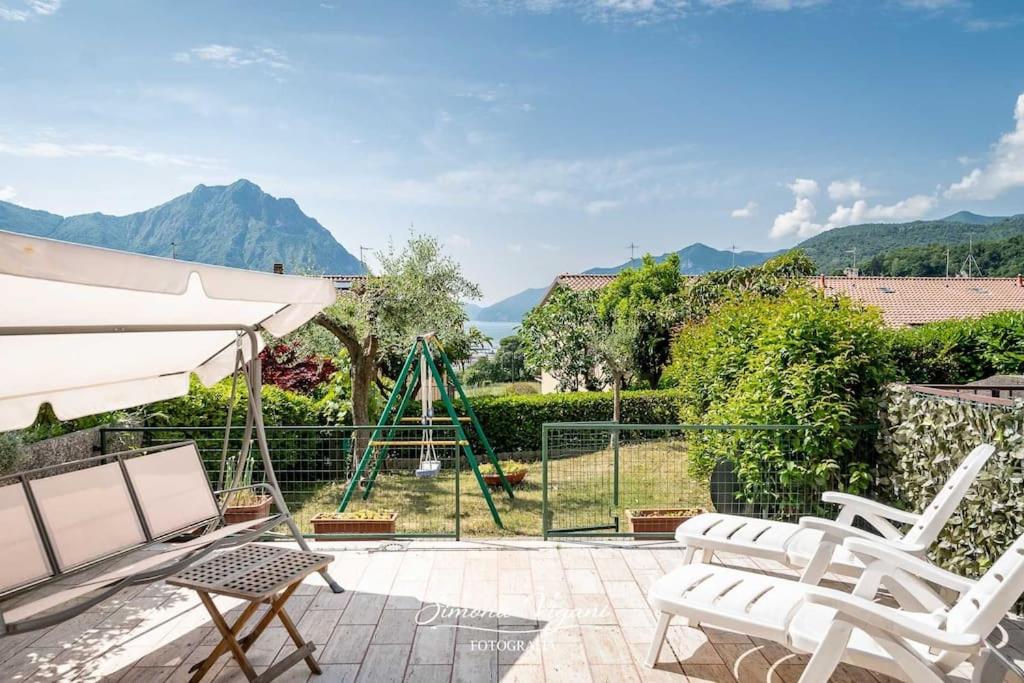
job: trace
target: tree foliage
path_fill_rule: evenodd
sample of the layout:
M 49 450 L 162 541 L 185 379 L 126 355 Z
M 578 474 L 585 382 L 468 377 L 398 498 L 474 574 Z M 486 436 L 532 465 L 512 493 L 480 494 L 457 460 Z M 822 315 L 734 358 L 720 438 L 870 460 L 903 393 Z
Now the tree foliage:
M 468 367 L 461 377 L 465 385 L 477 385 L 493 383 L 503 383 L 520 382 L 532 379 L 533 375 L 527 371 L 525 355 L 523 348 L 522 340 L 517 333 L 502 339 L 492 357 L 482 357 Z
M 598 358 L 592 343 L 599 325 L 596 306 L 597 295 L 594 291 L 576 292 L 564 287 L 558 287 L 551 294 L 546 302 L 527 313 L 520 328 L 524 356 L 528 369 L 538 374 L 546 370 L 557 380 L 561 391 L 596 390 L 601 389 L 604 383 L 597 369 Z
M 265 347 L 261 354 L 262 381 L 288 391 L 311 395 L 337 371 L 332 358 L 304 353 L 298 343 L 279 342 Z
M 1018 235 L 1007 239 L 975 242 L 972 247 L 966 244 L 935 244 L 912 246 L 895 249 L 877 255 L 858 264 L 862 273 L 868 275 L 905 276 L 936 276 L 956 275 L 962 271 L 977 275 L 982 274 L 989 277 L 1011 277 L 1024 272 L 1024 235 Z M 968 253 L 972 253 L 977 263 L 969 269 L 964 266 Z
M 669 356 L 671 333 L 680 318 L 681 308 L 679 298 L 681 287 L 678 254 L 671 254 L 659 263 L 648 253 L 643 258 L 639 269 L 628 268 L 619 273 L 614 280 L 601 291 L 597 301 L 598 320 L 603 328 L 598 334 L 606 341 L 602 346 L 606 357 L 611 349 L 607 343 L 612 337 L 622 342 L 627 335 L 626 345 L 620 344 L 620 350 L 628 348 L 630 358 L 612 352 L 611 356 L 619 358 L 618 365 L 628 361 L 629 368 L 647 381 L 652 388 L 656 387 Z

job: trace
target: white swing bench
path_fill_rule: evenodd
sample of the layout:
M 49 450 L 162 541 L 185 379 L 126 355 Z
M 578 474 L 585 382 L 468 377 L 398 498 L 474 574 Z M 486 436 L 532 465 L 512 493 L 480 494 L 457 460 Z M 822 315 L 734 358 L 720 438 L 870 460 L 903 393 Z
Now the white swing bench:
M 75 616 L 130 586 L 154 582 L 179 571 L 215 550 L 254 541 L 289 518 L 284 512 L 226 526 L 217 496 L 246 488 L 259 488 L 274 494 L 266 483 L 214 492 L 194 442 L 184 442 L 155 448 L 101 456 L 0 478 L 0 527 L 3 531 L 4 558 L 0 565 L 0 636 L 48 627 Z
M 800 679 L 801 683 L 827 682 L 841 661 L 915 683 L 945 682 L 959 665 L 968 661 L 974 666 L 973 681 L 988 683 L 1003 680 L 1003 666 L 1017 669 L 984 640 L 1024 592 L 1024 536 L 1018 539 L 978 581 L 969 580 L 936 567 L 921 559 L 867 539 L 849 538 L 842 547 L 865 568 L 852 594 L 720 565 L 686 564 L 654 582 L 648 599 L 660 616 L 645 664 L 655 666 L 672 616 L 682 616 L 693 626 L 702 623 L 773 641 L 796 651 L 813 654 Z M 888 606 L 873 601 L 881 584 L 897 587 L 898 606 Z M 951 606 L 942 600 L 928 584 L 934 584 L 960 595 Z
M 802 518 L 799 524 L 717 513 L 703 513 L 684 522 L 676 529 L 676 540 L 685 548 L 684 561 L 688 563 L 699 558 L 708 563 L 716 551 L 775 561 L 802 571 L 801 582 L 817 584 L 828 571 L 856 578 L 865 566 L 856 556 L 843 548 L 846 538 L 863 538 L 880 542 L 913 555 L 922 556 L 935 540 L 964 497 L 981 470 L 995 451 L 994 445 L 981 444 L 968 454 L 930 504 L 919 514 L 904 511 L 867 499 L 839 492 L 825 492 L 821 501 L 841 506 L 836 521 L 811 517 Z M 859 517 L 877 532 L 871 533 L 853 525 Z M 896 525 L 908 525 L 904 534 Z

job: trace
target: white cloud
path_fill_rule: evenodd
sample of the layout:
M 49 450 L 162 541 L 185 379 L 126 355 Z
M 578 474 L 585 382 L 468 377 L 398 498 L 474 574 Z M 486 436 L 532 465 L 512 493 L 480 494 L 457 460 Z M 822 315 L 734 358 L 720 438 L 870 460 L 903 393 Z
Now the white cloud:
M 794 194 L 797 197 L 812 197 L 817 195 L 819 191 L 819 185 L 815 180 L 811 179 L 797 178 L 793 182 L 786 185 Z
M 523 245 L 518 243 L 507 244 L 508 251 L 518 254 L 518 253 L 522 253 L 523 249 Z
M 642 25 L 678 19 L 684 17 L 690 8 L 691 0 L 462 0 L 462 4 L 477 10 L 516 13 L 548 14 L 558 11 L 571 11 L 588 20 L 607 22 L 621 21 Z
M 811 198 L 818 194 L 819 188 L 817 181 L 807 179 L 798 179 L 786 186 L 793 192 L 795 201 L 793 209 L 775 217 L 770 233 L 774 237 L 796 236 L 804 238 L 838 227 L 871 221 L 886 221 L 909 220 L 920 218 L 937 204 L 937 196 L 915 195 L 890 205 L 877 204 L 870 207 L 865 200 L 859 199 L 850 206 L 839 205 L 834 209 L 827 222 L 822 223 L 816 222 L 817 208 Z M 851 196 L 853 191 L 865 191 L 858 181 L 845 181 L 833 190 L 833 182 L 829 187 L 829 196 L 835 199 L 837 195 Z
M 741 219 L 748 219 L 753 217 L 756 213 L 758 206 L 757 202 L 749 201 L 744 207 L 733 210 L 730 214 L 732 218 Z
M 979 158 L 966 155 L 962 155 L 957 157 L 957 162 L 963 166 L 967 166 L 977 164 L 980 160 Z
M 898 4 L 907 9 L 940 10 L 963 6 L 963 0 L 898 0 Z
M 946 198 L 979 199 L 993 199 L 1009 189 L 1024 186 L 1024 92 L 1017 97 L 1014 115 L 1016 123 L 1014 130 L 1005 134 L 993 145 L 987 165 L 975 168 L 960 180 L 949 187 L 945 192 Z
M 445 240 L 445 244 L 451 248 L 460 249 L 464 249 L 471 246 L 471 240 L 463 235 L 453 233 Z
M 5 185 L 7 186 L 0 187 L 0 201 L 9 201 L 13 200 L 17 193 L 14 187 L 9 185 Z
M 920 219 L 937 204 L 937 197 L 928 195 L 915 195 L 890 205 L 877 204 L 873 206 L 868 206 L 867 202 L 862 199 L 854 202 L 850 207 L 839 205 L 830 216 L 828 222 L 827 229 L 868 222 L 881 222 Z
M 621 202 L 613 200 L 602 200 L 589 201 L 584 207 L 586 212 L 591 215 L 599 215 L 607 211 L 618 208 L 621 204 Z
M 1013 18 L 995 19 L 987 19 L 975 18 L 964 21 L 963 25 L 966 31 L 974 33 L 998 30 L 1014 26 L 1020 23 L 1020 19 Z
M 189 63 L 195 61 L 206 62 L 221 68 L 228 68 L 232 69 L 250 66 L 263 66 L 274 72 L 290 71 L 292 67 L 288 56 L 283 52 L 273 48 L 266 47 L 250 49 L 218 44 L 210 44 L 174 54 L 173 60 L 180 63 Z
M 155 166 L 165 166 L 211 168 L 220 168 L 224 163 L 216 159 L 184 154 L 173 154 L 149 151 L 130 146 L 91 142 L 81 143 L 69 143 L 51 140 L 43 140 L 27 142 L 11 141 L 0 138 L 0 154 L 24 158 L 53 159 L 78 158 L 103 158 L 118 159 Z
M 24 22 L 35 16 L 47 16 L 55 14 L 60 8 L 62 4 L 62 0 L 23 0 L 15 6 L 4 5 L 0 5 L 0 20 L 14 22 Z
M 855 199 L 862 199 L 870 194 L 868 190 L 859 180 L 854 179 L 850 179 L 845 181 L 834 181 L 829 184 L 828 189 L 829 198 L 835 201 L 847 201 Z

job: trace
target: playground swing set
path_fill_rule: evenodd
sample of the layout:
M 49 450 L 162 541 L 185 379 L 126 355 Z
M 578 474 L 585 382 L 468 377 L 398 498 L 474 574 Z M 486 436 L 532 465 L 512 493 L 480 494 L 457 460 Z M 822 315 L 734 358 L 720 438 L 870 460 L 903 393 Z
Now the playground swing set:
M 389 451 L 395 447 L 419 447 L 419 465 L 414 474 L 419 478 L 432 478 L 440 475 L 441 463 L 437 448 L 460 448 L 475 477 L 497 528 L 504 528 L 490 491 L 479 468 L 479 461 L 471 446 L 464 424 L 470 425 L 500 481 L 503 490 L 510 500 L 514 500 L 514 493 L 486 436 L 471 404 L 442 345 L 432 333 L 416 337 L 379 420 L 347 486 L 337 511 L 345 511 L 364 474 L 368 472 L 362 498 L 368 500 Z M 402 424 L 406 426 L 417 423 L 421 425 L 420 440 L 396 439 L 396 432 Z M 459 416 L 435 358 L 435 353 L 460 400 L 465 416 Z M 405 417 L 405 411 L 418 389 L 420 394 L 421 410 L 419 417 Z M 434 415 L 434 398 L 435 389 L 448 415 L 444 416 Z M 455 439 L 434 440 L 434 430 L 454 431 Z M 418 373 L 412 370 L 418 364 Z

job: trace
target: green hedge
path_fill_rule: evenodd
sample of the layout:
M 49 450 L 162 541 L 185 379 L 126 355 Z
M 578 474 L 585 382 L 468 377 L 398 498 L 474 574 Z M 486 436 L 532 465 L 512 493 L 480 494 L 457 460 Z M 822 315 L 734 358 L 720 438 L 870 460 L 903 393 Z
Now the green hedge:
M 977 319 L 953 320 L 891 331 L 891 352 L 895 367 L 901 372 L 903 380 L 913 383 L 965 383 L 997 374 L 1024 374 L 1024 312 L 1013 311 L 993 314 Z
M 609 421 L 612 416 L 612 397 L 610 392 L 594 392 L 488 397 L 470 399 L 488 439 L 497 453 L 541 450 L 541 426 L 547 422 Z M 671 424 L 676 422 L 681 406 L 681 398 L 677 391 L 647 390 L 643 391 L 626 391 L 622 393 L 622 422 L 636 424 Z M 435 413 L 444 414 L 444 407 L 439 405 L 435 407 Z
M 950 570 L 966 576 L 980 576 L 1024 530 L 1024 477 L 1021 464 L 1024 460 L 1024 401 L 1005 407 L 990 406 L 965 400 L 951 400 L 914 392 L 904 385 L 891 385 L 885 393 L 879 449 L 879 472 L 875 493 L 899 506 L 918 512 L 934 498 L 968 452 L 981 443 L 993 443 L 998 448 L 929 552 L 934 562 Z

